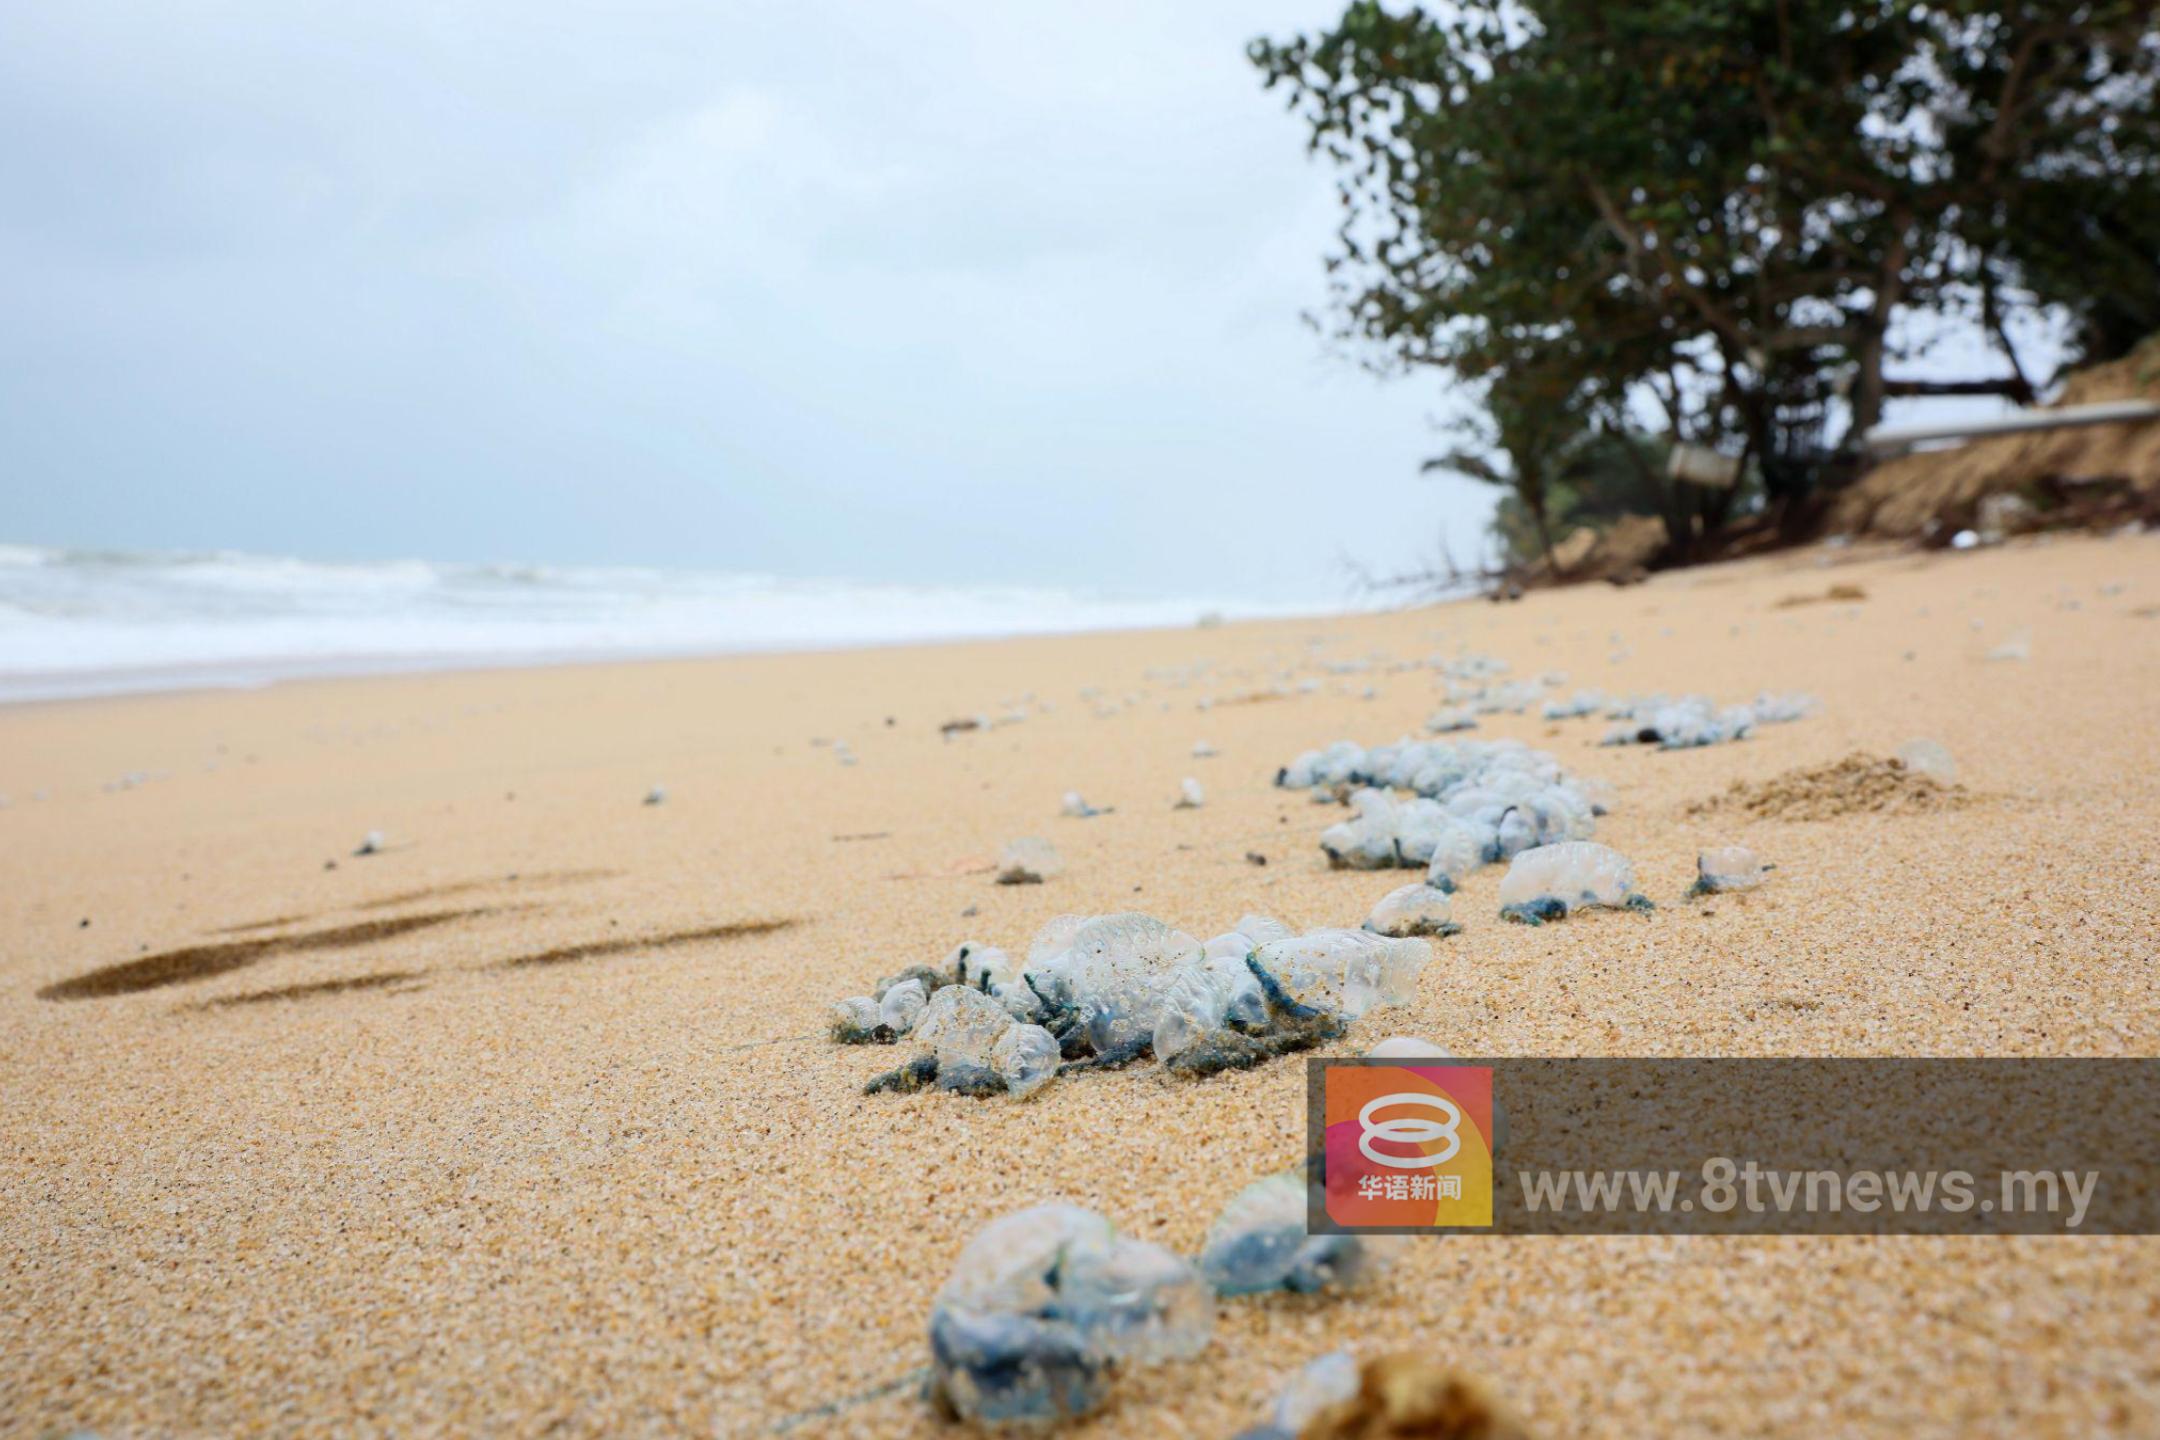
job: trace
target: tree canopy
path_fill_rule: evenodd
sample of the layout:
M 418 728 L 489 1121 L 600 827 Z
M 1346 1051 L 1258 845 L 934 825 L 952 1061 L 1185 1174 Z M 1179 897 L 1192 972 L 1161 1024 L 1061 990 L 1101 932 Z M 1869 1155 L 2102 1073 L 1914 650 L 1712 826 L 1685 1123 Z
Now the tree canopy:
M 1899 316 L 1916 310 L 1971 318 L 2000 346 L 2001 369 L 1953 387 L 2028 396 L 2046 378 L 2026 375 L 2008 335 L 2018 312 L 2047 308 L 2064 320 L 2081 359 L 2111 359 L 2160 326 L 2160 28 L 2149 0 L 2073 3 L 1883 0 L 1474 0 L 1422 10 L 1356 0 L 1327 32 L 1253 43 L 1251 57 L 1309 127 L 1311 146 L 1336 164 L 1344 217 L 1330 268 L 1341 330 L 1395 363 L 1438 366 L 1501 397 L 1495 407 L 1549 416 L 1568 433 L 1655 413 L 1668 439 L 1744 453 L 1772 502 L 1786 508 L 1808 494 L 1838 443 L 1879 420 L 1886 397 L 1936 388 L 1890 375 Z

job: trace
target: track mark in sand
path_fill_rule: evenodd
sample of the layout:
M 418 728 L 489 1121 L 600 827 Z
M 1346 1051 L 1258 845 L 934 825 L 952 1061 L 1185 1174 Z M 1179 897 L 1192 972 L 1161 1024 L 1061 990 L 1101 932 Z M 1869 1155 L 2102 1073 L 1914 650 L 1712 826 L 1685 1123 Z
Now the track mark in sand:
M 798 923 L 792 918 L 731 922 L 726 924 L 651 936 L 593 941 L 510 958 L 497 962 L 497 968 L 511 969 L 549 966 L 624 954 L 657 951 L 708 941 L 736 939 L 769 933 L 788 928 Z
M 456 882 L 393 894 L 359 902 L 349 908 L 360 911 L 386 909 L 423 900 L 441 899 L 504 886 L 569 884 L 618 878 L 623 872 L 607 869 L 588 869 L 521 874 L 514 872 L 503 876 Z
M 808 1422 L 834 1418 L 848 1410 L 867 1403 L 902 1393 L 927 1381 L 931 1374 L 931 1366 L 922 1366 L 853 1394 L 789 1415 L 774 1423 L 766 1433 L 776 1435 L 789 1434 Z
M 425 977 L 429 972 L 402 970 L 378 974 L 291 985 L 214 998 L 196 1003 L 191 1009 L 210 1010 L 284 1001 L 302 1000 L 319 996 L 380 989 Z
M 290 925 L 304 923 L 315 917 L 297 914 L 219 927 L 210 933 L 222 935 L 243 934 L 264 930 L 279 928 Z
M 40 999 L 61 1001 L 111 997 L 203 980 L 251 966 L 279 955 L 358 947 L 459 920 L 494 913 L 485 908 L 434 912 L 364 922 L 298 934 L 186 947 L 108 965 L 41 988 L 37 993 Z

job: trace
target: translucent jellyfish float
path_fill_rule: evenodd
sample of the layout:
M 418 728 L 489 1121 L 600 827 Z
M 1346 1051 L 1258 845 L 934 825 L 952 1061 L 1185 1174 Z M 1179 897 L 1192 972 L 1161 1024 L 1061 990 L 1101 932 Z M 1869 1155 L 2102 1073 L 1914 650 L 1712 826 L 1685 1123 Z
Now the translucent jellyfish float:
M 1957 774 L 1956 764 L 1948 749 L 1937 741 L 1925 738 L 1917 738 L 1906 742 L 1896 750 L 1894 757 L 1907 771 L 1932 778 L 1940 784 L 1947 786 L 1955 783 Z
M 1346 1349 L 1324 1354 L 1305 1365 L 1286 1383 L 1269 1412 L 1267 1422 L 1241 1433 L 1236 1440 L 1297 1440 L 1321 1413 L 1349 1403 L 1358 1396 L 1362 1382 L 1362 1369 L 1355 1355 Z
M 1501 918 L 1534 925 L 1564 917 L 1579 909 L 1599 907 L 1648 910 L 1652 903 L 1635 888 L 1632 864 L 1615 850 L 1592 842 L 1574 841 L 1528 849 L 1516 855 L 1500 885 Z
M 1457 933 L 1462 927 L 1451 920 L 1451 903 L 1447 892 L 1425 883 L 1413 883 L 1394 890 L 1377 903 L 1364 925 L 1365 930 L 1396 938 L 1415 936 L 1444 937 Z
M 1377 1267 L 1383 1258 L 1375 1237 L 1307 1233 L 1307 1184 L 1296 1172 L 1282 1172 L 1258 1180 L 1236 1194 L 1207 1231 L 1200 1262 L 1201 1273 L 1218 1294 L 1232 1296 L 1279 1290 L 1307 1293 L 1351 1287 Z
M 932 1368 L 926 1392 L 933 1406 L 953 1417 L 990 1424 L 1048 1423 L 1085 1414 L 1100 1404 L 1117 1369 L 1195 1356 L 1209 1344 L 1214 1316 L 1212 1293 L 1190 1262 L 1153 1243 L 1121 1235 L 1104 1216 L 1071 1204 L 1052 1203 L 1019 1211 L 992 1222 L 968 1241 L 932 1308 L 929 1328 Z
M 1048 842 L 1036 837 L 1022 837 L 1006 844 L 1001 850 L 997 861 L 996 882 L 1002 885 L 1032 884 L 1040 883 L 1061 873 L 1064 867 L 1061 856 Z
M 1750 890 L 1760 885 L 1773 867 L 1763 864 L 1752 850 L 1744 846 L 1728 846 L 1703 850 L 1698 857 L 1698 878 L 1687 894 L 1694 896 Z

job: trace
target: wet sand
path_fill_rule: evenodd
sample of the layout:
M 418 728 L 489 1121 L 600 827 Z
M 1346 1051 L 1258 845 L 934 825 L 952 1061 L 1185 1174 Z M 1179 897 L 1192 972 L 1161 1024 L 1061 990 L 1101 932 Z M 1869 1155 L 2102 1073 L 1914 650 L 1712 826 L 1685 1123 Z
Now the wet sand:
M 1300 749 L 1412 733 L 1442 700 L 1427 657 L 1475 650 L 1604 691 L 1815 691 L 1822 712 L 1740 743 L 1680 753 L 1596 748 L 1603 721 L 1489 717 L 1478 734 L 1524 738 L 1616 789 L 1598 837 L 1632 857 L 1655 914 L 1592 913 L 1536 930 L 1496 921 L 1497 869 L 1471 878 L 1414 1006 L 1366 1020 L 1351 1042 L 1413 1032 L 1470 1055 L 2160 1055 L 2160 538 L 2044 542 L 1965 556 L 1825 550 L 1564 593 L 1372 616 L 879 651 L 372 679 L 0 708 L 0 1313 L 0 1432 L 630 1434 L 926 1435 L 940 1430 L 913 1396 L 928 1303 L 964 1239 L 997 1213 L 1060 1195 L 1188 1252 L 1231 1192 L 1297 1157 L 1304 1124 L 1301 1064 L 1179 1084 L 1152 1067 L 1059 1081 L 1030 1103 L 858 1094 L 894 1052 L 826 1042 L 826 1005 L 971 937 L 1019 949 L 1052 913 L 1143 909 L 1204 936 L 1257 909 L 1302 926 L 1354 923 L 1405 875 L 1329 873 L 1314 840 L 1335 813 L 1270 783 Z M 2160 1239 L 1418 1240 L 1374 1287 L 1350 1298 L 1226 1301 L 1206 1356 L 1119 1378 L 1111 1407 L 1070 1434 L 1224 1436 L 1251 1422 L 1290 1369 L 1331 1347 L 1418 1348 L 1476 1376 L 1542 1435 L 2160 1432 Z M 1726 790 L 1920 736 L 1955 754 L 1968 803 L 1804 819 L 1691 807 Z M 1701 845 L 1746 842 L 1780 867 L 1760 892 L 1680 905 Z M 1032 833 L 1058 846 L 1067 871 L 1043 886 L 997 887 L 982 868 L 1003 841 Z M 1032 697 L 1026 722 L 942 738 L 939 724 Z M 1057 814 L 1068 788 L 1115 812 L 1082 822 Z M 1205 809 L 1172 810 L 1184 775 L 1207 787 Z M 2025 630 L 2029 661 L 1981 658 Z

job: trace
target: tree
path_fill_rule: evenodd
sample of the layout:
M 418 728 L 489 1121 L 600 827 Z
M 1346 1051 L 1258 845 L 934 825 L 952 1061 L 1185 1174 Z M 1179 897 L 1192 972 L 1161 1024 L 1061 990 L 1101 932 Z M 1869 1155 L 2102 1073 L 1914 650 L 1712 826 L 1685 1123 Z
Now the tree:
M 1930 388 L 1890 377 L 1895 320 L 1909 310 L 1971 313 L 2003 341 L 2010 371 L 1959 386 L 2028 394 L 2032 386 L 2008 341 L 2007 317 L 2042 304 L 2070 313 L 2091 358 L 2116 350 L 2160 305 L 2160 38 L 2148 0 L 2037 3 L 1889 0 L 1473 0 L 1430 13 L 1357 0 L 1327 33 L 1254 43 L 1251 57 L 1309 127 L 1312 148 L 1336 163 L 1344 217 L 1331 269 L 1343 335 L 1373 344 L 1389 363 L 1435 366 L 1483 386 L 1528 368 L 1558 374 L 1579 429 L 1655 413 L 1671 439 L 1739 450 L 1777 506 L 1791 513 L 1822 473 L 1833 416 L 1846 414 L 1848 436 L 1877 422 L 1887 396 Z M 2078 259 L 2102 248 L 2110 262 L 2087 270 Z

